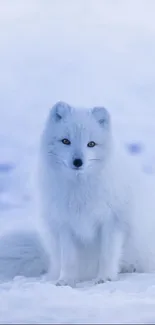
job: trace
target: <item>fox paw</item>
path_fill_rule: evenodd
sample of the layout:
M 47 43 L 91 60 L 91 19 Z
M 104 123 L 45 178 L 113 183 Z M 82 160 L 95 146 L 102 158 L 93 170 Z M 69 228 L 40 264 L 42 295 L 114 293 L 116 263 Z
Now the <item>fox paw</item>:
M 112 280 L 110 277 L 104 278 L 100 277 L 95 280 L 95 284 L 102 284 L 109 281 L 113 281 Z
M 76 287 L 76 282 L 74 280 L 70 280 L 69 278 L 69 280 L 65 279 L 60 279 L 56 282 L 56 286 L 69 286 L 73 288 Z
M 114 274 L 112 273 L 108 275 L 102 275 L 97 277 L 95 281 L 95 284 L 102 284 L 106 282 L 115 281 L 116 281 L 118 277 L 117 278 L 117 274 Z

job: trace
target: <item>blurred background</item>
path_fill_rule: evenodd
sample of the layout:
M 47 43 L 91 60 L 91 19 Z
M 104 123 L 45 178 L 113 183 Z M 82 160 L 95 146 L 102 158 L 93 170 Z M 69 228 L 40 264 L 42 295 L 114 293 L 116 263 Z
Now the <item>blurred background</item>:
M 32 194 L 29 187 L 29 176 L 34 167 L 33 163 L 37 150 L 41 132 L 50 108 L 59 100 L 63 100 L 74 106 L 90 107 L 98 105 L 103 105 L 108 109 L 111 115 L 114 136 L 118 138 L 123 150 L 141 172 L 144 181 L 145 191 L 143 199 L 140 194 L 140 214 L 142 225 L 141 245 L 144 259 L 154 261 L 153 255 L 146 253 L 150 242 L 154 251 L 154 223 L 147 222 L 143 227 L 143 215 L 154 217 L 155 153 L 155 0 L 0 0 L 0 237 L 4 237 L 4 242 L 0 239 L 0 276 L 15 275 L 22 274 L 22 269 L 26 270 L 27 274 L 32 275 L 32 264 L 35 276 L 39 271 L 36 256 L 41 257 L 40 251 L 33 254 L 32 243 L 33 236 L 27 243 L 21 231 L 22 226 L 31 228 L 35 215 L 31 210 L 31 202 Z M 48 282 L 18 278 L 13 280 L 9 283 L 0 283 L 0 323 L 71 323 L 107 323 L 119 322 L 124 323 L 141 323 L 153 324 L 155 319 L 154 299 L 155 295 L 155 274 L 132 274 L 117 282 L 75 290 L 68 288 L 58 288 Z M 9 236 L 5 239 L 5 235 L 12 227 L 20 229 L 21 243 L 18 236 L 14 235 L 14 240 Z

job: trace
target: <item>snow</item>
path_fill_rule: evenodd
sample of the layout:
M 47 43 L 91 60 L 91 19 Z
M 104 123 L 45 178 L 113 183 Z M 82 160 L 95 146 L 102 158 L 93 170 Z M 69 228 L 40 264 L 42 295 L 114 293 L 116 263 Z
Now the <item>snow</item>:
M 155 321 L 154 307 L 155 285 L 151 285 L 155 280 L 155 275 L 135 275 L 122 278 L 118 282 L 101 285 L 96 288 L 88 284 L 81 288 L 75 289 L 68 287 L 57 287 L 48 282 L 32 280 L 26 280 L 22 278 L 17 279 L 10 283 L 1 285 L 0 303 L 1 323 L 46 323 L 65 323 L 69 324 L 76 323 L 135 323 L 144 323 L 149 324 Z
M 80 284 L 75 290 L 69 287 L 58 287 L 44 279 L 43 270 L 39 268 L 42 252 L 40 247 L 35 252 L 36 260 L 31 255 L 31 245 L 21 245 L 21 239 L 24 243 L 23 229 L 31 230 L 31 196 L 28 189 L 28 181 L 33 159 L 37 150 L 39 136 L 49 109 L 58 100 L 64 100 L 71 104 L 83 106 L 104 105 L 108 108 L 112 116 L 114 130 L 119 139 L 122 149 L 127 151 L 129 158 L 142 173 L 144 181 L 148 180 L 146 196 L 151 197 L 155 183 L 155 149 L 154 145 L 155 129 L 155 98 L 154 94 L 155 80 L 155 44 L 154 40 L 155 26 L 154 16 L 155 6 L 154 0 L 117 0 L 75 0 L 39 1 L 1 0 L 0 5 L 0 42 L 1 46 L 0 59 L 0 217 L 0 323 L 144 323 L 155 323 L 155 274 L 129 274 L 121 275 L 118 281 L 96 286 L 91 283 Z M 13 229 L 19 232 L 14 238 L 9 233 Z M 19 256 L 24 258 L 19 268 Z M 155 208 L 151 204 L 150 209 L 153 215 Z M 46 269 L 46 256 L 43 263 Z M 31 244 L 35 235 L 29 239 Z M 11 279 L 17 273 L 18 277 Z M 20 246 L 16 245 L 19 239 Z

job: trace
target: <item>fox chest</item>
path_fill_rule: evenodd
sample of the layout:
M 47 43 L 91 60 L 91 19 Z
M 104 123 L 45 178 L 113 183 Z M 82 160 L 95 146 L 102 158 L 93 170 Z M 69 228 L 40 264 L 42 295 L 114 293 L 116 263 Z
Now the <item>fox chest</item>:
M 75 192 L 70 193 L 70 195 L 66 195 L 61 203 L 58 207 L 58 212 L 61 222 L 67 224 L 71 229 L 74 234 L 82 239 L 92 239 L 96 234 L 98 230 L 103 223 L 109 213 L 109 210 L 106 205 L 104 201 L 102 193 L 89 193 L 84 192 L 79 193 Z

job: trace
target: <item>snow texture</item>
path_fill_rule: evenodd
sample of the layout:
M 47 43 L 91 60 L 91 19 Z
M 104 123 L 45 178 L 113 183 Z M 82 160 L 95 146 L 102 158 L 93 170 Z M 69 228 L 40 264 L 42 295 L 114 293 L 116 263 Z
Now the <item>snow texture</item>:
M 75 290 L 69 287 L 58 287 L 44 278 L 49 263 L 33 226 L 33 218 L 31 207 L 32 196 L 29 190 L 29 176 L 37 150 L 39 137 L 50 107 L 58 100 L 63 100 L 75 106 L 90 106 L 103 105 L 108 108 L 112 117 L 113 129 L 119 140 L 120 144 L 137 170 L 139 170 L 146 185 L 145 198 L 149 205 L 144 209 L 152 217 L 155 213 L 153 193 L 155 193 L 155 98 L 154 94 L 155 80 L 155 67 L 154 63 L 155 51 L 155 22 L 154 18 L 155 6 L 154 0 L 117 0 L 75 0 L 39 1 L 1 0 L 0 5 L 0 40 L 1 44 L 0 61 L 0 220 L 0 323 L 144 323 L 151 324 L 155 323 L 155 273 L 122 274 L 117 281 L 94 286 L 92 282 L 79 284 Z M 154 238 L 155 223 L 152 218 L 152 227 L 143 228 L 143 236 L 155 247 Z M 147 251 L 144 240 L 143 247 L 145 257 Z M 155 254 L 152 250 L 152 259 Z

